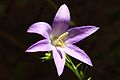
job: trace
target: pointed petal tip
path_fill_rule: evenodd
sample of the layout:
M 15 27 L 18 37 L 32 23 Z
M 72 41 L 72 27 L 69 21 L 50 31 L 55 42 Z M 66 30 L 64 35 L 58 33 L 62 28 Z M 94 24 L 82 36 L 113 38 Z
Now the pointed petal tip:
M 70 12 L 68 6 L 66 4 L 62 4 L 64 5 L 61 5 L 60 9 L 62 9 L 65 13 L 66 11 L 68 15 L 69 12 L 69 16 L 70 16 Z
M 70 19 L 70 13 L 69 9 L 66 4 L 63 4 L 63 6 L 62 4 L 58 10 L 57 14 L 58 16 Z
M 87 62 L 83 62 L 86 64 L 92 67 L 93 67 L 93 65 L 90 59 L 90 57 Z
M 28 33 L 32 33 L 32 31 L 28 29 L 27 32 Z
M 58 76 L 61 76 L 62 73 L 58 73 Z
M 66 4 L 62 4 L 65 5 L 66 7 Z
M 101 29 L 99 27 L 95 26 L 86 26 L 86 28 L 91 28 L 92 31 L 93 29 L 93 33 L 97 31 L 99 29 Z
M 28 49 L 26 50 L 24 51 L 26 52 L 32 52 L 32 51 Z
M 31 52 L 30 47 L 26 49 L 25 52 Z
M 27 31 L 28 33 L 32 33 L 31 32 L 30 26 Z
M 91 63 L 87 65 L 91 65 L 89 66 L 93 67 L 93 64 Z
M 25 52 L 29 52 L 29 50 L 25 50 Z
M 35 50 L 30 50 L 28 49 L 24 52 L 39 52 Z
M 100 27 L 96 27 L 96 30 L 100 29 Z
M 59 76 L 61 76 L 63 72 L 63 69 L 62 71 L 58 70 L 60 71 L 57 70 L 58 77 Z
M 83 62 L 82 60 L 82 62 L 92 67 L 93 67 L 93 65 L 90 59 L 86 62 Z
M 27 52 L 27 50 L 24 51 Z
M 51 31 L 51 27 L 48 23 L 44 22 L 37 22 L 33 24 L 28 28 L 27 32 L 30 33 L 35 33 L 39 34 L 48 39 L 49 39 L 49 34 Z
M 64 68 L 61 72 L 60 70 L 58 71 L 57 72 L 58 76 L 61 76 L 63 72 Z
M 89 66 L 93 67 L 93 63 L 92 65 Z
M 101 28 L 94 26 L 93 27 L 94 32 L 95 32 L 99 29 Z M 91 27 L 92 27 L 92 26 L 91 25 Z
M 67 7 L 68 8 L 66 4 L 62 4 L 64 5 L 61 5 L 61 7 Z
M 86 26 L 87 27 L 96 28 L 94 29 L 99 29 L 99 27 L 95 26 L 88 26 L 90 25 Z

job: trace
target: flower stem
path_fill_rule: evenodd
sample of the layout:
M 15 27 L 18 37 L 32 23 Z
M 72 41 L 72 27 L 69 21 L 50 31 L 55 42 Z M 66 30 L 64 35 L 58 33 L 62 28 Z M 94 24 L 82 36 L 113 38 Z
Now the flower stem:
M 83 78 L 81 74 L 79 73 L 77 68 L 72 61 L 68 55 L 66 55 L 66 63 L 65 63 L 68 68 L 71 69 L 78 78 L 79 80 L 83 80 Z

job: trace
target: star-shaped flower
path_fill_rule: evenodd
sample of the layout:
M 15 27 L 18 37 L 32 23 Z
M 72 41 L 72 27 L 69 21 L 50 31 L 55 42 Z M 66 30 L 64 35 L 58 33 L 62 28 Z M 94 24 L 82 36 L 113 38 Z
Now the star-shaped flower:
M 92 66 L 91 60 L 90 59 L 85 52 L 78 47 L 74 45 L 73 44 L 80 41 L 93 33 L 99 29 L 98 27 L 92 26 L 87 26 L 75 27 L 68 30 L 67 30 L 69 26 L 70 20 L 70 13 L 68 8 L 65 4 L 61 6 L 55 16 L 52 26 L 52 29 L 51 26 L 47 23 L 43 22 L 39 22 L 35 23 L 32 25 L 30 27 L 27 32 L 32 33 L 37 33 L 43 36 L 44 37 L 46 38 L 42 40 L 41 40 L 29 47 L 26 51 L 26 52 L 30 52 L 45 51 L 52 51 L 52 55 L 56 66 L 59 77 L 62 73 L 64 68 L 65 62 L 65 58 L 66 60 L 65 54 L 67 54 L 87 64 L 91 66 Z

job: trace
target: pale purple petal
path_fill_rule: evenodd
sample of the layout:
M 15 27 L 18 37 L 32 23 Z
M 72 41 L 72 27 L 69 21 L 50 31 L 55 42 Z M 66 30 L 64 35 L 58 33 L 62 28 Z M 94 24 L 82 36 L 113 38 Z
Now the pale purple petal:
M 53 57 L 57 70 L 59 77 L 61 75 L 64 69 L 65 61 L 65 52 L 64 54 L 63 50 L 61 50 L 58 48 L 54 48 L 53 51 Z
M 27 52 L 32 52 L 45 51 L 51 51 L 52 50 L 52 46 L 47 39 L 43 39 L 45 40 L 41 40 L 29 47 L 26 51 Z
M 70 18 L 70 13 L 68 8 L 65 4 L 61 6 L 56 14 L 52 25 L 53 29 L 52 33 L 54 36 L 58 36 L 67 31 L 67 30 L 69 26 Z
M 67 45 L 64 49 L 65 53 L 83 62 L 91 66 L 92 66 L 91 60 L 90 59 L 86 53 L 84 51 L 77 47 L 73 45 L 69 45 L 71 44 Z
M 36 33 L 40 34 L 44 37 L 48 39 L 49 39 L 49 35 L 51 31 L 51 27 L 48 23 L 42 22 L 36 22 L 38 23 L 33 23 L 35 24 L 31 25 L 27 31 L 27 32 L 32 33 Z
M 74 43 L 78 42 L 83 39 L 87 37 L 92 34 L 100 28 L 93 26 L 81 26 L 83 27 L 78 27 L 72 28 L 68 30 L 69 33 L 67 38 L 66 43 L 74 44 Z

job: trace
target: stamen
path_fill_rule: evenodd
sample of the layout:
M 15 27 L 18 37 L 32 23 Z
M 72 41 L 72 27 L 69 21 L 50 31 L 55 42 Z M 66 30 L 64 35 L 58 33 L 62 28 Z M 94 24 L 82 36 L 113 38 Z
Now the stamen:
M 62 40 L 70 33 L 66 32 L 64 33 L 57 38 Z
M 55 42 L 56 46 L 58 46 L 65 47 L 64 43 L 64 39 L 67 37 L 68 33 L 69 32 L 66 32 L 64 33 L 58 37 L 58 38 Z
M 59 46 L 64 47 L 64 42 L 61 40 L 60 40 L 56 42 L 57 46 Z

